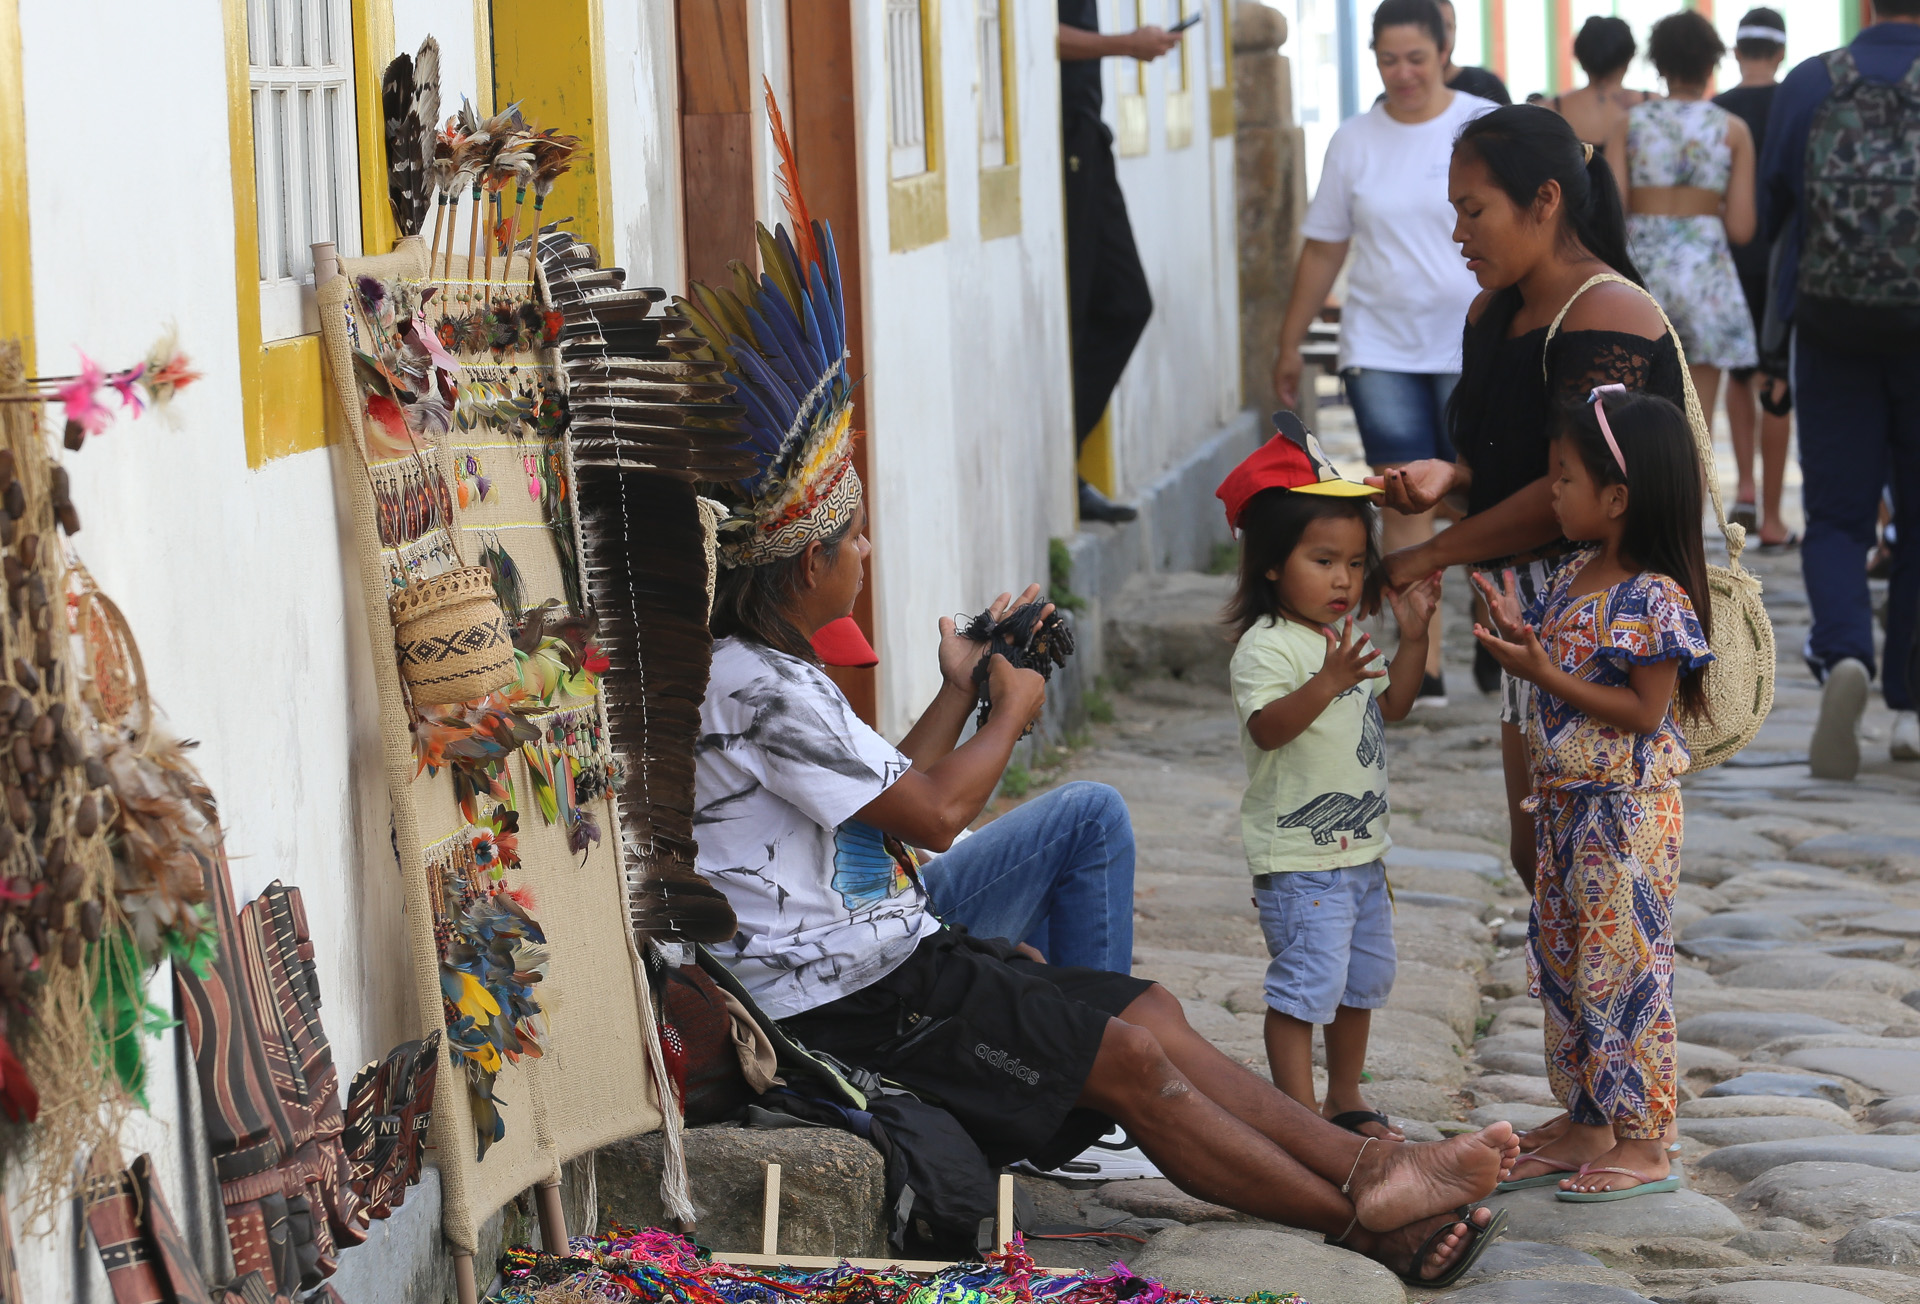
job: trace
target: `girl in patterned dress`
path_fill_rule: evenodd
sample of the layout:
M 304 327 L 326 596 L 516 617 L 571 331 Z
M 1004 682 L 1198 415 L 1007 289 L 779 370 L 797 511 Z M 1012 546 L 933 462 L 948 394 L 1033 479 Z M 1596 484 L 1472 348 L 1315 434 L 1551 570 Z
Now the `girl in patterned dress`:
M 1690 757 L 1676 717 L 1704 718 L 1710 603 L 1701 531 L 1702 474 L 1685 414 L 1669 401 L 1608 384 L 1568 413 L 1554 445 L 1554 511 L 1567 538 L 1582 545 L 1555 570 L 1544 593 L 1522 612 L 1511 570 L 1501 592 L 1476 575 L 1499 632 L 1476 626 L 1475 634 L 1509 674 L 1533 686 L 1527 733 L 1538 858 L 1528 964 L 1543 1002 L 1549 1079 L 1573 1126 L 1519 1163 L 1504 1189 L 1559 1184 L 1559 1200 L 1590 1203 L 1677 1189 L 1666 1146 L 1676 1107 L 1671 908 L 1683 834 L 1678 779 Z

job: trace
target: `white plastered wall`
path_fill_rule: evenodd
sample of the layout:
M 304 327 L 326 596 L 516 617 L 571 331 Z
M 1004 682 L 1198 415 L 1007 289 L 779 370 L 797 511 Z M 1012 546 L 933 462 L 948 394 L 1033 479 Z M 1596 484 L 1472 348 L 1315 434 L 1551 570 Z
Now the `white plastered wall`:
M 225 41 L 220 5 L 129 5 L 108 0 L 24 0 L 20 3 L 37 345 L 42 372 L 71 370 L 75 345 L 109 368 L 137 360 L 170 322 L 204 377 L 161 416 L 118 422 L 79 453 L 63 453 L 84 527 L 73 546 L 103 589 L 122 606 L 140 644 L 152 693 L 173 732 L 200 741 L 197 761 L 223 809 L 236 899 L 243 904 L 276 877 L 301 887 L 317 949 L 324 1019 L 343 1078 L 405 1036 L 413 1021 L 401 908 L 374 717 L 367 634 L 335 496 L 338 461 L 331 449 L 302 453 L 248 469 L 239 379 Z M 177 1219 L 205 1230 L 219 1211 L 206 1186 L 207 1155 L 179 1095 L 184 1059 L 172 1035 L 146 1044 L 152 1112 L 134 1117 L 121 1140 L 126 1158 L 151 1151 Z M 97 1254 L 64 1211 L 56 1229 L 15 1227 L 27 1300 L 107 1300 Z M 396 44 L 410 52 L 430 30 L 441 41 L 443 102 L 474 91 L 475 41 L 471 0 L 395 0 Z M 155 1002 L 173 1009 L 172 974 L 164 965 L 151 986 Z

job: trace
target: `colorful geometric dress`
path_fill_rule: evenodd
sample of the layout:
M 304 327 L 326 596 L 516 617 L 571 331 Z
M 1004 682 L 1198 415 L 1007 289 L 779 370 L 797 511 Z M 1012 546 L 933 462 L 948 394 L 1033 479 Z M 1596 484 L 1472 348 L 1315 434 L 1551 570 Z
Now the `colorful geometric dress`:
M 1551 1087 L 1577 1124 L 1613 1127 L 1621 1138 L 1652 1139 L 1664 1136 L 1676 1107 L 1671 908 L 1684 825 L 1677 777 L 1689 767 L 1690 755 L 1671 711 L 1654 734 L 1634 734 L 1596 721 L 1536 685 L 1527 727 L 1538 860 L 1528 964 L 1544 1007 L 1546 1055 Z M 1648 571 L 1601 591 L 1572 595 L 1578 575 L 1599 551 L 1588 547 L 1571 555 L 1556 572 L 1540 602 L 1526 613 L 1553 662 L 1576 677 L 1607 686 L 1627 686 L 1630 667 L 1678 659 L 1683 674 L 1713 659 L 1687 593 L 1671 578 Z

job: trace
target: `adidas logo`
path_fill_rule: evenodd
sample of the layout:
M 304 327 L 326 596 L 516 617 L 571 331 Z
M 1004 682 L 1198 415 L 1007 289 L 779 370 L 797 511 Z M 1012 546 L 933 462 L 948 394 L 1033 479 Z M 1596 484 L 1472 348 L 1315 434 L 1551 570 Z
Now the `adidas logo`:
M 1038 1072 L 1027 1067 L 1017 1058 L 1009 1058 L 1005 1051 L 991 1048 L 981 1042 L 975 1046 L 975 1055 L 989 1064 L 1010 1074 L 1030 1086 L 1037 1086 L 1040 1076 Z

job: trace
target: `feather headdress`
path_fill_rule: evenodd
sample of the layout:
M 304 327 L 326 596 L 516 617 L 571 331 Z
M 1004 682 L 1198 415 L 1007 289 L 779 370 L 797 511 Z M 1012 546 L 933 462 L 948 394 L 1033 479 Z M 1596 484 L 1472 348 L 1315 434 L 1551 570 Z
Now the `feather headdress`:
M 721 528 L 723 565 L 758 565 L 797 555 L 809 542 L 836 534 L 856 513 L 863 491 L 852 465 L 852 381 L 846 370 L 845 316 L 839 268 L 830 225 L 810 218 L 799 183 L 796 160 L 769 83 L 764 94 L 779 165 L 780 192 L 793 228 L 783 224 L 771 233 L 757 224 L 758 247 L 764 269 L 757 281 L 744 263 L 732 262 L 733 287 L 692 285 L 693 301 L 677 301 L 717 361 L 722 362 L 745 410 L 746 451 L 755 463 Z
M 400 235 L 413 235 L 421 232 L 433 195 L 432 176 L 435 152 L 435 127 L 439 110 L 439 49 L 436 41 L 429 35 L 415 56 L 399 55 L 387 66 L 382 81 L 383 119 L 388 162 L 389 200 Z

